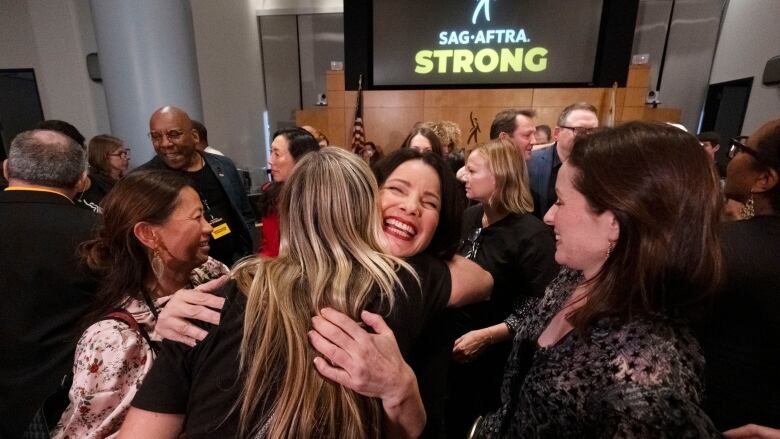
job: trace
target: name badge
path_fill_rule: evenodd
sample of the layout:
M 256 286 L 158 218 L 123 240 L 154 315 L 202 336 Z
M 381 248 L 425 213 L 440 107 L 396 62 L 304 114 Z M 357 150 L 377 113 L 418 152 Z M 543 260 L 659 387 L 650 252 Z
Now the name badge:
M 211 234 L 214 239 L 218 239 L 222 237 L 231 233 L 231 231 L 228 226 L 226 222 L 221 218 L 216 218 L 209 222 L 213 228 Z

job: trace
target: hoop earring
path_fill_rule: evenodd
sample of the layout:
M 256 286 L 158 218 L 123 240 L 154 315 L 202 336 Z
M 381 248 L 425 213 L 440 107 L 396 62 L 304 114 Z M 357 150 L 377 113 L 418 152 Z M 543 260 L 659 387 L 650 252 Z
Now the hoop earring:
M 749 198 L 741 210 L 741 220 L 747 220 L 753 218 L 755 214 L 754 209 L 754 200 L 752 192 Z
M 153 257 L 151 259 L 151 267 L 154 274 L 158 281 L 160 280 L 163 274 L 165 268 L 165 264 L 160 256 L 159 251 L 155 249 Z

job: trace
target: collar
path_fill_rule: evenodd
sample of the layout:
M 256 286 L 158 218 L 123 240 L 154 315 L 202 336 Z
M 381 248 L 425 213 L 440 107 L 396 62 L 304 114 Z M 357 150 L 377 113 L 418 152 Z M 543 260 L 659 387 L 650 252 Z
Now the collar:
M 72 199 L 66 195 L 60 192 L 53 189 L 39 186 L 23 186 L 25 187 L 17 186 L 10 186 L 6 188 L 5 187 L 4 191 L 19 191 L 42 192 L 56 194 L 65 198 L 72 204 L 74 204 Z

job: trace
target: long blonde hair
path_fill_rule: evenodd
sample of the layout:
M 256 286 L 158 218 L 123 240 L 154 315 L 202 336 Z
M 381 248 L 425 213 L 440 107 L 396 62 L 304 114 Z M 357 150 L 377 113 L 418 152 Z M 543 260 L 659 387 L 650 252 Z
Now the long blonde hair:
M 250 259 L 239 264 L 234 270 L 238 288 L 248 296 L 241 349 L 241 371 L 246 381 L 240 404 L 241 436 L 254 435 L 261 426 L 268 426 L 267 438 L 369 438 L 382 436 L 382 409 L 378 400 L 365 397 L 321 377 L 312 365 L 315 353 L 309 345 L 307 335 L 312 317 L 325 307 L 331 307 L 359 320 L 359 313 L 370 303 L 383 303 L 383 311 L 392 308 L 399 280 L 395 272 L 400 266 L 414 273 L 406 263 L 381 251 L 382 234 L 377 203 L 378 186 L 368 167 L 358 156 L 334 147 L 327 147 L 303 157 L 284 186 L 279 203 L 280 221 L 280 251 L 277 259 Z

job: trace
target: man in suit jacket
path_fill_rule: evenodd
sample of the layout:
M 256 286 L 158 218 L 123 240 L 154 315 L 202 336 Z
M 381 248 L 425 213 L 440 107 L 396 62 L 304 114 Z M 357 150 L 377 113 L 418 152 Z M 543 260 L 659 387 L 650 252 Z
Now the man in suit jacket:
M 541 220 L 556 200 L 555 187 L 558 171 L 561 165 L 570 155 L 576 136 L 587 132 L 597 127 L 599 122 L 596 107 L 584 101 L 567 106 L 561 113 L 553 132 L 553 137 L 556 141 L 550 146 L 533 151 L 528 166 L 530 184 L 534 201 L 534 213 Z
M 26 433 L 45 432 L 57 421 L 64 406 L 56 407 L 54 394 L 68 389 L 60 384 L 72 367 L 74 348 L 79 335 L 79 320 L 91 304 L 96 286 L 92 277 L 81 267 L 77 253 L 78 244 L 91 237 L 97 218 L 92 212 L 75 207 L 72 197 L 87 183 L 85 150 L 71 138 L 51 130 L 34 130 L 19 134 L 11 143 L 8 158 L 3 164 L 3 172 L 10 185 L 0 193 L 0 290 L 3 298 L 0 317 L 0 438 L 17 438 Z
M 236 167 L 229 158 L 213 154 L 199 152 L 196 147 L 199 139 L 199 135 L 187 113 L 177 107 L 167 106 L 154 111 L 150 119 L 150 135 L 157 156 L 137 169 L 167 169 L 185 173 L 191 178 L 204 206 L 204 215 L 214 229 L 209 242 L 211 256 L 230 266 L 240 258 L 257 251 L 258 236 L 255 226 L 255 218 Z

